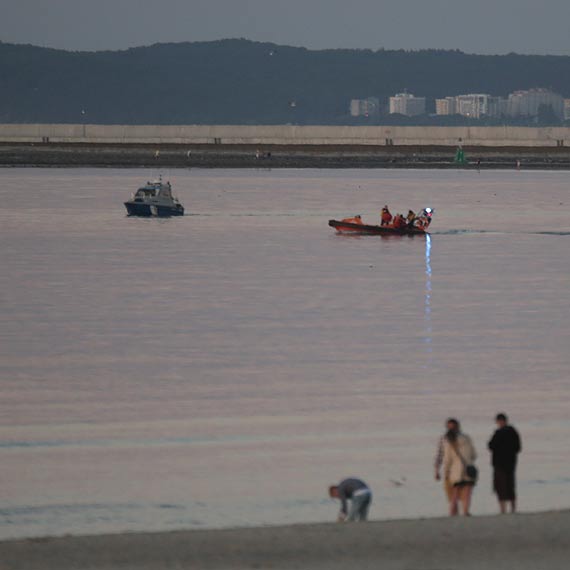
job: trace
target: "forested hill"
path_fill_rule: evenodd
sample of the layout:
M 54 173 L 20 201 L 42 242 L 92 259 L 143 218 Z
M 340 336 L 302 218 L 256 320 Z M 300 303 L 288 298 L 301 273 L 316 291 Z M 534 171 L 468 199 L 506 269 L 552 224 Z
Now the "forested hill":
M 458 51 L 425 50 L 421 51 L 313 50 L 240 40 L 222 40 L 210 42 L 160 44 L 122 51 L 72 52 L 22 45 L 0 43 L 0 122 L 44 122 L 150 124 L 335 124 L 350 122 L 347 109 L 352 98 L 378 97 L 383 103 L 392 95 L 405 89 L 418 96 L 425 96 L 433 107 L 433 98 L 466 93 L 487 93 L 504 96 L 515 90 L 537 87 L 547 87 L 570 98 L 570 57 L 509 55 L 499 56 L 468 55 Z

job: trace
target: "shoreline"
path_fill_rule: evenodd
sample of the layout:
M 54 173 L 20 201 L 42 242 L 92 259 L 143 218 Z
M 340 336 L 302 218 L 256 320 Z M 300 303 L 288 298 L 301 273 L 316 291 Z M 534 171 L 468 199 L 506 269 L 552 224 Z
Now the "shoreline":
M 436 146 L 295 145 L 163 144 L 51 143 L 0 143 L 0 167 L 87 167 L 120 168 L 144 167 L 151 168 L 253 168 L 262 169 L 285 168 L 318 168 L 335 169 L 352 168 L 461 169 L 474 170 L 497 169 L 516 170 L 518 161 L 521 169 L 546 170 L 570 170 L 570 147 L 463 147 L 467 161 L 466 165 L 454 163 L 455 148 Z
M 271 527 L 178 531 L 10 540 L 0 542 L 0 569 L 5 570 L 75 570 L 84 569 L 113 570 L 121 568 L 156 569 L 202 568 L 208 570 L 259 568 L 283 569 L 290 568 L 318 570 L 344 568 L 398 570 L 431 569 L 456 569 L 467 570 L 484 568 L 530 570 L 545 568 L 552 570 L 567 568 L 570 555 L 570 510 L 526 514 L 383 521 L 340 525 L 333 523 L 305 524 Z

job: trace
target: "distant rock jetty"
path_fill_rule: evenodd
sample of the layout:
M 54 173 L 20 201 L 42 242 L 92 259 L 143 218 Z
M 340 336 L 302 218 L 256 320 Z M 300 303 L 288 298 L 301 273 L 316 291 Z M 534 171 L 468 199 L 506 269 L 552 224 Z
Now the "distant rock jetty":
M 455 149 L 447 147 L 421 146 L 386 147 L 321 145 L 301 146 L 273 145 L 186 145 L 156 144 L 152 145 L 51 143 L 0 143 L 0 166 L 65 167 L 93 166 L 98 167 L 245 168 L 450 168 L 493 169 L 570 169 L 570 148 L 464 147 L 465 163 L 457 163 Z
M 62 125 L 2 124 L 0 128 L 0 166 L 74 166 L 129 167 L 274 168 L 499 168 L 570 169 L 570 128 L 484 127 L 346 127 L 282 125 L 274 126 L 220 126 L 194 125 L 186 126 Z M 462 161 L 457 161 L 457 148 L 461 148 Z

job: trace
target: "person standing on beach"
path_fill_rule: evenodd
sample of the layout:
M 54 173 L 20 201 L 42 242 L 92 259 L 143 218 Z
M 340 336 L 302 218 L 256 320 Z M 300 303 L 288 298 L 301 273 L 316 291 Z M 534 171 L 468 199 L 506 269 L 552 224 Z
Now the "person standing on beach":
M 440 438 L 438 442 L 434 463 L 435 478 L 436 482 L 441 480 L 441 470 L 444 454 L 444 445 L 446 434 L 450 431 L 460 432 L 460 425 L 458 420 L 454 418 L 448 418 L 445 425 L 447 431 Z M 444 490 L 449 504 L 450 504 L 453 496 L 453 486 L 449 480 L 444 477 L 443 482 Z
M 348 478 L 341 481 L 338 485 L 329 486 L 329 497 L 341 500 L 341 508 L 337 520 L 340 522 L 345 522 L 366 521 L 372 497 L 372 493 L 368 485 L 361 480 L 356 478 Z M 350 499 L 350 510 L 348 510 L 348 502 Z
M 498 427 L 488 444 L 488 446 L 492 454 L 492 464 L 494 472 L 493 477 L 493 486 L 499 502 L 500 510 L 502 514 L 506 513 L 507 502 L 509 501 L 512 513 L 516 512 L 516 491 L 515 474 L 518 454 L 521 450 L 521 444 L 520 437 L 516 429 L 508 424 L 508 418 L 503 412 L 496 415 L 496 423 Z
M 452 491 L 449 514 L 455 517 L 459 512 L 459 503 L 461 503 L 463 514 L 469 517 L 472 492 L 476 483 L 477 473 L 474 463 L 477 456 L 475 449 L 470 437 L 457 430 L 449 430 L 445 436 L 443 446 L 443 468 L 444 478 L 448 480 L 452 486 Z

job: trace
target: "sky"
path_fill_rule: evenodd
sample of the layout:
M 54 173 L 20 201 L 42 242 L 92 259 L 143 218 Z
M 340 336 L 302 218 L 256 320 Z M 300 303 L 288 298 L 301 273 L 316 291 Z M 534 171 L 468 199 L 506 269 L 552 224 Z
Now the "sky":
M 69 50 L 113 50 L 165 42 L 200 41 L 239 37 L 260 41 L 318 49 L 330 48 L 411 49 L 437 48 L 462 50 L 469 53 L 496 54 L 510 53 L 570 55 L 570 0 L 0 0 L 0 41 L 14 43 L 26 43 Z

